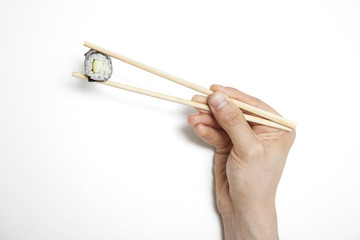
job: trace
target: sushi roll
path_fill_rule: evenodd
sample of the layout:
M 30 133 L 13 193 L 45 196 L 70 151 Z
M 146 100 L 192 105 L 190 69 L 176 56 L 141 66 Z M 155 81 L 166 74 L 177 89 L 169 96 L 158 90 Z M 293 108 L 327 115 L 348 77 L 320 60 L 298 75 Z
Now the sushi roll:
M 89 78 L 89 81 L 102 81 L 100 82 L 106 81 L 111 77 L 112 73 L 112 62 L 110 57 L 92 49 L 90 49 L 85 55 L 85 59 L 84 63 L 85 73 Z

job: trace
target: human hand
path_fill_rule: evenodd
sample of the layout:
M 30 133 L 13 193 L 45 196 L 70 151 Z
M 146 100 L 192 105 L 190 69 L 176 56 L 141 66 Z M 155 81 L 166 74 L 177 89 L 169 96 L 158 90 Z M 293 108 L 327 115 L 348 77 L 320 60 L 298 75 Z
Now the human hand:
M 206 142 L 215 147 L 215 153 L 214 168 L 217 205 L 222 217 L 226 239 L 278 239 L 275 197 L 278 184 L 281 177 L 288 153 L 295 139 L 295 130 L 289 132 L 262 125 L 253 124 L 246 121 L 242 112 L 228 97 L 233 98 L 270 112 L 278 114 L 273 108 L 258 99 L 232 88 L 214 85 L 210 89 L 215 92 L 208 97 L 208 103 L 212 113 L 200 112 L 189 116 L 188 121 L 198 135 Z M 200 96 L 194 96 L 193 101 L 199 100 Z

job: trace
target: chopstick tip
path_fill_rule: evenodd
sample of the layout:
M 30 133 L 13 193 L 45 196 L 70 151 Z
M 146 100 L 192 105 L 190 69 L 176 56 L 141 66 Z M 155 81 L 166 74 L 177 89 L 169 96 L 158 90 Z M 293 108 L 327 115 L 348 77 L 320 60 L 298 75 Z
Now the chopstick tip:
M 88 80 L 88 76 L 87 75 L 76 72 L 72 72 L 72 76 L 78 78 Z

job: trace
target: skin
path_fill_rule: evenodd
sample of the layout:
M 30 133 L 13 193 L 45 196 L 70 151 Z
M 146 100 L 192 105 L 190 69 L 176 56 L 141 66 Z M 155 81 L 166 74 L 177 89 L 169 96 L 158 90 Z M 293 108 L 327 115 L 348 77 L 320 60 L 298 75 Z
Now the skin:
M 222 218 L 225 240 L 260 239 L 279 239 L 275 203 L 276 190 L 281 177 L 288 153 L 295 139 L 295 129 L 290 132 L 265 126 L 248 123 L 245 119 L 242 111 L 230 101 L 229 97 L 279 115 L 273 108 L 260 100 L 235 89 L 218 85 L 212 85 L 210 89 L 215 92 L 206 99 L 212 112 L 202 111 L 189 115 L 188 122 L 194 129 L 197 135 L 209 144 L 215 147 L 214 167 L 216 200 L 218 208 Z M 193 101 L 204 101 L 204 97 L 194 96 Z

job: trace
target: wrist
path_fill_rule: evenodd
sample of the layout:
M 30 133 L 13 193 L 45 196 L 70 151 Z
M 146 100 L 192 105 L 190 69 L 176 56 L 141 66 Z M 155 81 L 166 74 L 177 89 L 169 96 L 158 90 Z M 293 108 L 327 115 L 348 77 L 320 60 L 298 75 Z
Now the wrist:
M 255 204 L 239 207 L 234 213 L 233 225 L 234 233 L 234 239 L 238 240 L 247 239 L 264 239 L 269 240 L 278 239 L 277 218 L 276 210 L 275 206 L 275 202 L 270 202 L 266 204 Z
M 229 214 L 225 216 L 223 214 L 222 216 L 222 220 L 223 228 L 224 240 L 233 240 L 234 238 L 234 232 L 233 225 L 234 215 Z

